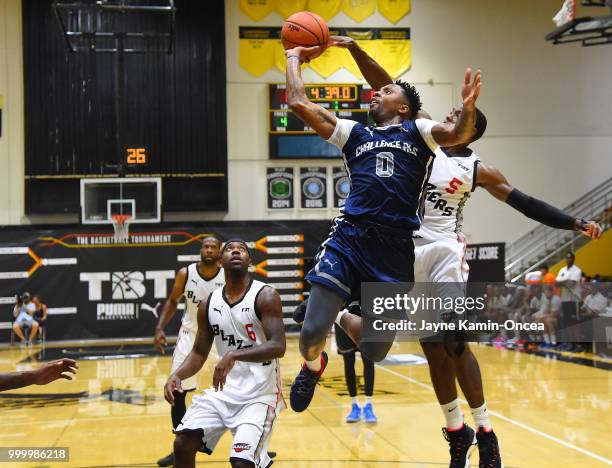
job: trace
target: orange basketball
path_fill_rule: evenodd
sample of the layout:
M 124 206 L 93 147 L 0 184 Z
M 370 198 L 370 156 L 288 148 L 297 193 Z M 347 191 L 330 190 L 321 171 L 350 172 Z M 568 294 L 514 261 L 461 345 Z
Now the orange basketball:
M 281 32 L 281 38 L 284 48 L 288 49 L 300 46 L 308 47 L 317 46 L 323 47 L 318 51 L 308 57 L 312 59 L 320 55 L 327 46 L 329 39 L 329 29 L 324 19 L 317 14 L 306 11 L 302 11 L 291 15 L 283 24 Z

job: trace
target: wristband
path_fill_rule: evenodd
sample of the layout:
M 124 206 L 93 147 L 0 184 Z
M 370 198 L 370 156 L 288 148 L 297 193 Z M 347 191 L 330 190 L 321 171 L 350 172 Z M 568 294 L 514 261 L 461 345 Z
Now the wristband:
M 287 55 L 286 57 L 287 59 L 294 58 L 298 58 L 299 61 L 300 57 L 297 55 Z

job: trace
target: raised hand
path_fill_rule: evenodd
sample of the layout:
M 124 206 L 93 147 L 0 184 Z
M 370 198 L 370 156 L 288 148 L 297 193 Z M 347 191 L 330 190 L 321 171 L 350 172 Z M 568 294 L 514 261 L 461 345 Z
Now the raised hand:
M 594 240 L 596 240 L 600 238 L 603 232 L 602 228 L 597 222 L 593 221 L 588 221 L 581 229 L 582 234 Z
M 311 58 L 314 58 L 322 53 L 324 49 L 322 46 L 317 46 L 307 47 L 300 46 L 290 49 L 285 50 L 286 57 L 297 56 L 301 64 L 310 62 Z
M 464 107 L 475 107 L 475 103 L 479 95 L 481 86 L 481 70 L 476 70 L 472 79 L 472 72 L 470 67 L 468 67 L 465 74 L 464 84 L 463 84 L 461 93 Z
M 328 45 L 343 48 L 349 48 L 356 44 L 355 40 L 353 38 L 346 36 L 330 36 L 329 43 Z

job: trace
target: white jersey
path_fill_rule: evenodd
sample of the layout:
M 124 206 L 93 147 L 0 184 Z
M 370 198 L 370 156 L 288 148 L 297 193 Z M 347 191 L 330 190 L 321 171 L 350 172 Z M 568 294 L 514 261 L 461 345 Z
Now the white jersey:
M 439 147 L 435 152 L 435 156 L 431 175 L 427 183 L 427 192 L 424 203 L 424 218 L 420 230 L 415 233 L 415 237 L 420 237 L 427 242 L 447 240 L 456 241 L 461 238 L 462 222 L 463 222 L 462 211 L 465 203 L 476 186 L 477 165 L 479 160 L 478 156 L 468 149 L 463 156 L 449 156 Z
M 198 268 L 198 263 L 192 263 L 187 268 L 187 273 L 184 290 L 185 306 L 185 312 L 182 319 L 182 328 L 192 333 L 196 332 L 198 327 L 197 320 L 197 312 L 199 304 L 207 299 L 210 294 L 216 289 L 225 285 L 224 269 L 220 268 L 216 275 L 208 280 L 202 277 Z
M 259 293 L 267 284 L 252 279 L 242 299 L 233 304 L 229 304 L 225 295 L 225 287 L 216 290 L 212 293 L 207 309 L 209 322 L 215 336 L 215 342 L 217 353 L 220 358 L 230 351 L 260 345 L 267 341 L 262 324 L 256 313 L 256 300 Z M 208 389 L 206 393 L 229 403 L 238 404 L 261 402 L 276 407 L 282 402 L 281 384 L 278 358 L 268 362 L 252 362 L 237 361 L 227 377 L 223 390 L 219 391 Z

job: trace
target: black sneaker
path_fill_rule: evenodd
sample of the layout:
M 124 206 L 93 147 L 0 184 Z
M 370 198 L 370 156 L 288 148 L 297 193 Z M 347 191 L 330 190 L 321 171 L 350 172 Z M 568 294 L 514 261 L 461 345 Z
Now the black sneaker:
M 479 468 L 503 468 L 497 437 L 493 431 L 486 432 L 483 427 L 479 427 L 476 436 L 479 453 Z
M 323 361 L 322 369 L 316 373 L 312 372 L 304 363 L 301 370 L 291 386 L 290 397 L 290 407 L 296 412 L 302 412 L 307 409 L 313 397 L 316 385 L 318 382 L 328 363 L 328 356 L 324 350 L 321 354 Z
M 167 467 L 174 466 L 174 453 L 171 453 L 165 457 L 160 459 L 157 461 L 157 465 L 161 467 Z
M 277 455 L 277 452 L 273 451 L 268 451 L 267 454 L 270 459 L 274 459 Z
M 304 321 L 306 312 L 307 303 L 307 299 L 303 301 L 295 308 L 295 309 L 292 315 L 293 320 L 297 323 L 301 325 Z
M 444 437 L 449 443 L 450 447 L 450 454 L 451 460 L 448 468 L 469 468 L 470 464 L 468 455 L 470 447 L 476 442 L 474 441 L 475 435 L 474 430 L 464 423 L 461 429 L 454 431 L 449 431 L 445 428 L 442 429 Z

